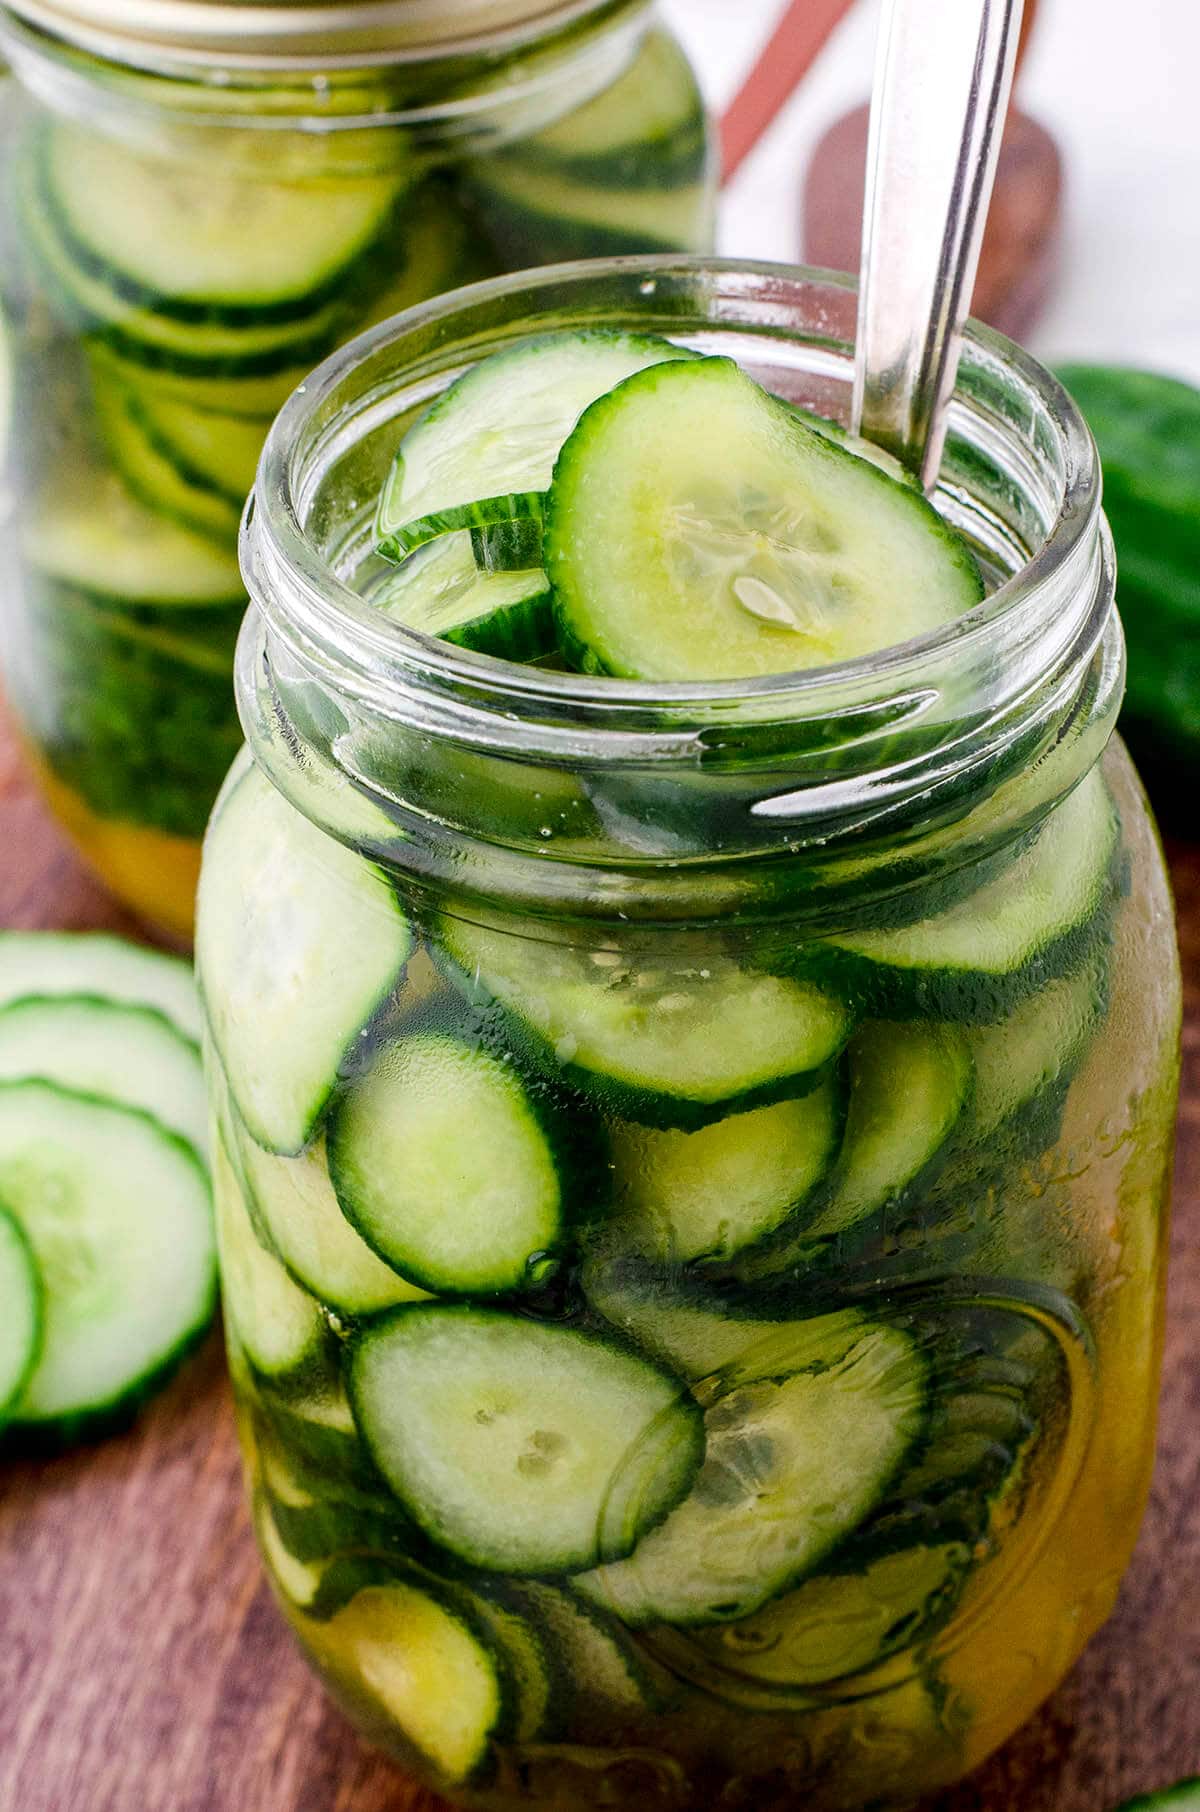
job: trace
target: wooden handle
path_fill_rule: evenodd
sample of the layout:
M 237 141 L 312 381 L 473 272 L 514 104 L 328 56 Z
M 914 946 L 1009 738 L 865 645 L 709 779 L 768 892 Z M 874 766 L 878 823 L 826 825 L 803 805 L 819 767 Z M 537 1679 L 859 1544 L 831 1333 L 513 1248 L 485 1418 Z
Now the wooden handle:
M 791 0 L 745 82 L 723 117 L 720 126 L 723 180 L 729 180 L 795 91 L 839 23 L 849 11 L 854 0 Z
M 729 181 L 806 76 L 837 26 L 849 11 L 855 0 L 791 0 L 739 91 L 720 122 L 723 182 Z M 1038 7 L 1038 0 L 1026 0 L 1017 56 L 1017 72 L 1021 70 Z

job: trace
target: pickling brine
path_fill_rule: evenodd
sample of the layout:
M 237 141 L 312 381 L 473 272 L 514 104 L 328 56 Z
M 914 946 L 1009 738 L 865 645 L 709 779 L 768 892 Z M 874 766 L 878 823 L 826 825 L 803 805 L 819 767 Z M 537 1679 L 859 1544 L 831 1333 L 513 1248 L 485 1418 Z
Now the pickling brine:
M 853 297 L 828 280 L 764 269 L 646 264 L 480 288 L 333 359 L 284 410 L 266 452 L 246 543 L 252 598 L 238 674 L 248 735 L 209 826 L 198 920 L 227 1327 L 256 1531 L 276 1594 L 311 1660 L 362 1731 L 461 1805 L 837 1811 L 906 1803 L 970 1771 L 1045 1698 L 1111 1607 L 1149 1487 L 1159 1355 L 1164 1216 L 1177 1071 L 1179 992 L 1165 876 L 1141 790 L 1113 733 L 1121 646 L 1090 441 L 1055 382 L 1013 348 L 969 341 L 942 483 L 932 500 L 842 425 Z

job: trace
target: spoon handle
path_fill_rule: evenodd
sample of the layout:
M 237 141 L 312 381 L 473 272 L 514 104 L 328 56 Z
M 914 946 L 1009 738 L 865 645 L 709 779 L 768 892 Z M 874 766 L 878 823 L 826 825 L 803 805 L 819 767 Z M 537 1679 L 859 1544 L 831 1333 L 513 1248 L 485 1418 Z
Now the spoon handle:
M 973 290 L 1011 88 L 1022 12 L 1022 0 L 884 0 L 871 111 L 853 411 L 855 429 L 902 460 L 929 488 L 936 479 L 945 435 L 945 408 L 956 377 L 962 326 Z

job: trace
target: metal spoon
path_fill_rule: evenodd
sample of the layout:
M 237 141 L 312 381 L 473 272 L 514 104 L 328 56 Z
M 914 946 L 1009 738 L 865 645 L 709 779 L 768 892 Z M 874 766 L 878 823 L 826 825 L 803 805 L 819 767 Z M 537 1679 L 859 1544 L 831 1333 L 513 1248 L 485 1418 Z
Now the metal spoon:
M 856 431 L 899 457 L 929 489 L 936 479 L 944 442 L 946 408 L 956 377 L 964 321 L 974 285 L 1013 77 L 1024 0 L 884 0 L 871 108 L 852 423 Z

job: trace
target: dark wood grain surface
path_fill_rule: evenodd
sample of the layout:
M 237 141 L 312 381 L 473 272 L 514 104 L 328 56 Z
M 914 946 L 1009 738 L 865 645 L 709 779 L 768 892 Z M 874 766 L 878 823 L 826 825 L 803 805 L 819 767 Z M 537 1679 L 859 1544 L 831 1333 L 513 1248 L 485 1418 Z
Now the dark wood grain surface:
M 128 1436 L 50 1463 L 9 1464 L 0 1475 L 0 1812 L 438 1812 L 438 1802 L 360 1746 L 301 1663 L 258 1570 L 242 1500 L 232 1417 L 217 1336 Z M 928 1812 L 1105 1812 L 1122 1798 L 1200 1770 L 1200 1023 L 1200 849 L 1172 849 L 1189 1005 L 1159 1464 L 1142 1538 L 1114 1617 L 1046 1708 L 990 1765 Z M 37 808 L 0 731 L 0 924 L 123 925 L 121 916 L 86 877 Z

